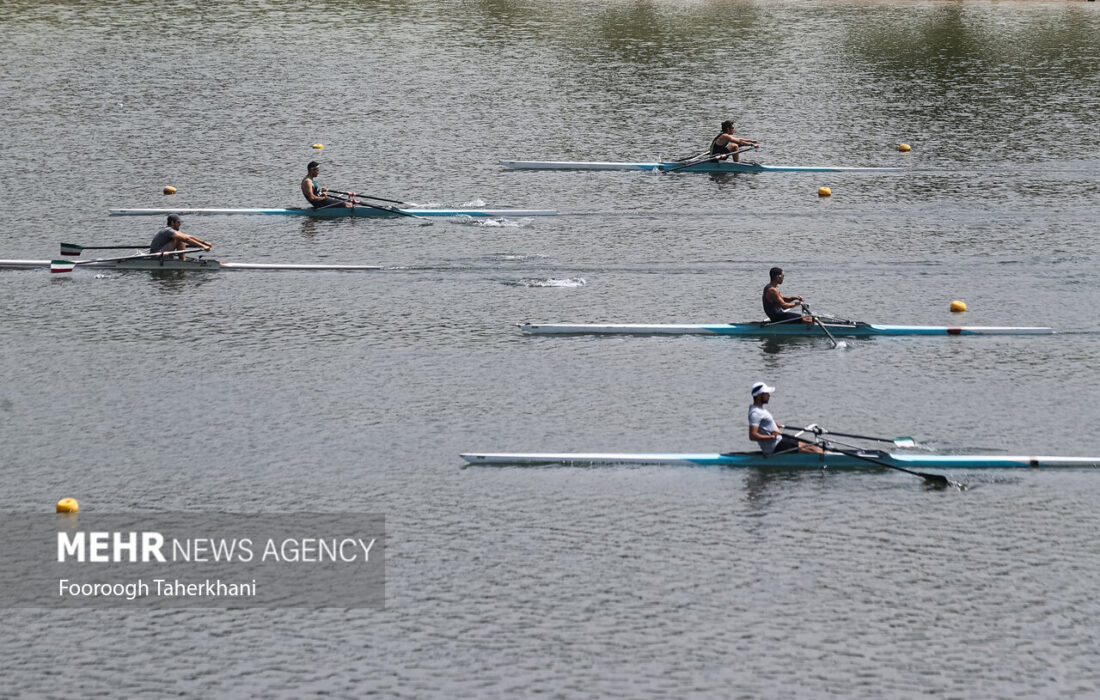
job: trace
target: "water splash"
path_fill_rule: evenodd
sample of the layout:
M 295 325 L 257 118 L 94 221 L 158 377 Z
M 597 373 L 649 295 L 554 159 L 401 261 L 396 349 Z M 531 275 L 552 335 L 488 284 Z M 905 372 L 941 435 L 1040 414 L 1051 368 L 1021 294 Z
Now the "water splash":
M 586 280 L 582 278 L 548 279 L 522 279 L 514 283 L 518 286 L 533 288 L 538 287 L 562 287 L 567 288 L 582 287 L 587 284 Z

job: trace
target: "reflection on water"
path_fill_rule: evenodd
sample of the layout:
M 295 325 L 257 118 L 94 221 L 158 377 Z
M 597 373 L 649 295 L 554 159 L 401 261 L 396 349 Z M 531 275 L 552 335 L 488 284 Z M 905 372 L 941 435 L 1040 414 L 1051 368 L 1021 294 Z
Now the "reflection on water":
M 222 271 L 206 272 L 190 272 L 182 270 L 156 270 L 147 272 L 133 271 L 126 271 L 136 275 L 148 275 L 152 282 L 149 286 L 151 293 L 163 293 L 171 296 L 191 293 L 200 288 L 215 281 L 216 276 L 229 273 Z M 199 311 L 195 309 L 182 310 L 177 309 L 186 315 L 190 315 Z
M 325 223 L 311 217 L 300 217 L 299 230 L 302 237 L 306 239 L 314 239 L 322 231 L 321 226 Z
M 834 351 L 833 345 L 823 334 L 819 336 L 789 336 L 785 337 L 773 336 L 762 339 L 760 345 L 761 351 L 766 355 L 777 355 L 786 351 L 802 351 L 809 349 Z
M 970 124 L 981 123 L 984 127 L 964 136 L 987 148 L 1009 148 L 1021 152 L 1041 140 L 1041 148 L 1034 148 L 1035 157 L 1045 160 L 1063 149 L 1048 138 L 1052 118 L 1086 128 L 1094 123 L 1095 113 L 1092 97 L 1100 91 L 1100 62 L 1095 51 L 1098 43 L 1095 13 L 1089 13 L 1076 3 L 1067 3 L 1053 11 L 1026 5 L 1006 16 L 995 8 L 967 2 L 926 5 L 914 20 L 907 12 L 904 21 L 893 12 L 857 18 L 848 26 L 844 45 L 849 56 L 859 61 L 860 69 L 869 73 L 871 90 L 888 96 L 885 107 L 901 116 L 942 122 L 939 131 L 959 134 L 949 139 L 958 143 Z

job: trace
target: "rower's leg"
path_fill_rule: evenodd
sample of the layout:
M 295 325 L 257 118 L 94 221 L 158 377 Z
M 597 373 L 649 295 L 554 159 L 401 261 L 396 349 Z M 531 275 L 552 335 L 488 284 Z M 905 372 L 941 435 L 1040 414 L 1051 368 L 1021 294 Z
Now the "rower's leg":
M 178 251 L 183 250 L 187 248 L 187 244 L 182 240 L 178 238 L 173 238 L 170 250 L 174 251 Z M 186 258 L 184 254 L 180 254 L 179 257 L 180 260 L 185 260 Z

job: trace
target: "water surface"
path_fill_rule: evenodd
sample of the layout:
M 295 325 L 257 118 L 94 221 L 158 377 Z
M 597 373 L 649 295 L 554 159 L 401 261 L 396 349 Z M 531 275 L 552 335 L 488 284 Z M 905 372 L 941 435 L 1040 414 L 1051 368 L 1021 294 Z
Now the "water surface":
M 141 2 L 90 7 L 62 2 L 5 2 L 1 15 L 0 258 L 51 258 L 59 241 L 89 244 L 150 239 L 159 219 L 106 217 L 108 207 L 296 206 L 307 160 L 323 161 L 322 182 L 425 205 L 558 208 L 561 217 L 483 222 L 319 221 L 258 217 L 187 217 L 185 225 L 229 261 L 383 263 L 381 274 L 229 273 L 209 277 L 80 271 L 63 280 L 39 271 L 0 272 L 0 469 L 7 512 L 48 509 L 61 496 L 76 496 L 85 511 L 375 511 L 387 516 L 387 609 L 379 611 L 8 612 L 1 669 L 11 694 L 258 695 L 752 697 L 1095 696 L 1098 474 L 1085 470 L 955 472 L 965 491 L 930 491 L 915 477 L 870 469 L 814 473 L 642 467 L 461 469 L 463 451 L 699 451 L 744 449 L 748 386 L 761 379 L 778 386 L 772 407 L 780 421 L 874 434 L 915 436 L 937 451 L 1097 455 L 1098 337 L 1100 22 L 1094 4 L 1029 2 L 390 2 L 313 4 Z M 839 352 L 820 339 L 522 337 L 518 321 L 688 322 L 754 320 L 770 266 L 787 269 L 786 291 L 809 298 L 817 311 L 885 323 L 1055 326 L 1054 337 L 884 338 L 851 341 Z M 895 174 L 678 175 L 504 171 L 499 159 L 646 160 L 701 152 L 726 118 L 764 145 L 753 157 L 767 163 L 903 167 Z M 963 317 L 947 311 L 953 298 L 969 303 Z

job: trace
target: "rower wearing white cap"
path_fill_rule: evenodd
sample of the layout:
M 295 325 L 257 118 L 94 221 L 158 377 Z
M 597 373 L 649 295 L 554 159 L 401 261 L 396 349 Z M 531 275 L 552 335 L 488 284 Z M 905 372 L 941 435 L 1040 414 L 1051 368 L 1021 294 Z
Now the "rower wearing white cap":
M 771 393 L 775 391 L 775 387 L 770 386 L 763 382 L 756 382 L 751 389 L 753 403 L 749 409 L 749 440 L 759 443 L 762 452 L 767 455 L 790 452 L 807 452 L 820 453 L 824 451 L 819 446 L 799 441 L 781 434 L 780 430 L 783 426 L 775 421 L 772 415 L 764 406 L 769 402 Z

